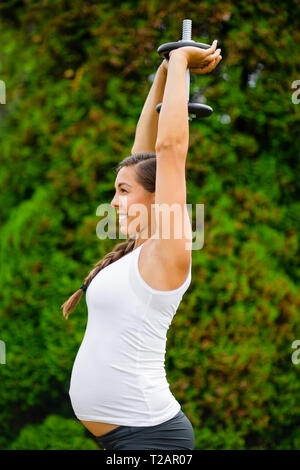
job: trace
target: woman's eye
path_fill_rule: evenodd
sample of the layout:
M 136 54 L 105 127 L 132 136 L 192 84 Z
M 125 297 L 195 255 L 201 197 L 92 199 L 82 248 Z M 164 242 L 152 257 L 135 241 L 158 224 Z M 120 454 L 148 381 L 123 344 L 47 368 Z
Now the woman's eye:
M 123 191 L 127 193 L 127 191 L 125 189 L 121 188 L 121 191 Z

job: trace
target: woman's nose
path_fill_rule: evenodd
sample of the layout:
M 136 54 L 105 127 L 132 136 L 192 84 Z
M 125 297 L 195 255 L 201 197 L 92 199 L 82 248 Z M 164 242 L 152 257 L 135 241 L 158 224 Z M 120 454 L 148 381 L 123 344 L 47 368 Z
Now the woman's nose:
M 115 195 L 111 201 L 111 203 L 110 203 L 112 207 L 115 207 L 116 206 L 115 197 L 116 197 Z

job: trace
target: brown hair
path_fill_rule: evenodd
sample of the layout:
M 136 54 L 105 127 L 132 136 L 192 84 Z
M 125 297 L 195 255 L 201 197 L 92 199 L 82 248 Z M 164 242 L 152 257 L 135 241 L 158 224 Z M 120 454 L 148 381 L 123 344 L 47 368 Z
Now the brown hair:
M 138 153 L 128 156 L 113 169 L 118 173 L 120 169 L 126 166 L 134 166 L 135 173 L 137 182 L 143 186 L 146 191 L 155 192 L 156 170 L 156 154 L 153 152 L 146 152 L 142 153 Z M 86 277 L 84 281 L 86 288 L 99 271 L 122 257 L 133 250 L 135 242 L 135 238 L 130 238 L 124 242 L 119 243 L 114 247 L 113 251 L 107 254 L 104 258 L 99 260 L 94 266 L 94 267 Z M 83 290 L 80 288 L 67 299 L 61 306 L 63 310 L 63 316 L 67 319 L 69 315 L 78 303 L 82 296 Z

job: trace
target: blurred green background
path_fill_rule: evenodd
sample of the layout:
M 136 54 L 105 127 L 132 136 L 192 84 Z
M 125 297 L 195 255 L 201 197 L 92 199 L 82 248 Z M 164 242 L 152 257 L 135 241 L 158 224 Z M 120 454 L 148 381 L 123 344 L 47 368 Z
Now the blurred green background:
M 156 50 L 161 44 L 180 40 L 183 18 L 193 19 L 193 40 L 211 44 L 215 37 L 222 50 L 222 62 L 210 75 L 191 75 L 191 101 L 201 101 L 215 108 L 211 117 L 190 121 L 190 146 L 187 161 L 187 203 L 205 205 L 205 236 L 203 249 L 193 251 L 192 281 L 168 332 L 166 371 L 172 392 L 193 424 L 197 449 L 300 449 L 300 364 L 292 361 L 293 341 L 300 338 L 299 291 L 299 140 L 300 104 L 293 103 L 292 83 L 300 78 L 299 38 L 300 10 L 298 1 L 184 1 L 108 1 L 58 0 L 28 1 L 5 1 L 0 6 L 0 79 L 6 83 L 6 104 L 0 104 L 0 185 L 0 250 L 1 256 L 0 339 L 6 343 L 6 364 L 0 364 L 0 449 L 98 449 L 97 445 L 74 415 L 68 394 L 72 366 L 85 331 L 87 312 L 84 296 L 68 321 L 64 320 L 60 306 L 80 285 L 95 263 L 109 252 L 120 239 L 99 240 L 96 235 L 98 204 L 111 202 L 114 192 L 114 166 L 131 153 L 137 122 L 157 68 L 162 61 Z

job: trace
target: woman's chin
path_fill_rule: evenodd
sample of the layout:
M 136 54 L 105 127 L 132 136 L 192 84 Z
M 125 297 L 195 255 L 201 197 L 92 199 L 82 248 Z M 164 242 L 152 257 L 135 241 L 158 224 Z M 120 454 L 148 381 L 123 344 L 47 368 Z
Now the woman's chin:
M 121 233 L 127 236 L 129 235 L 128 230 L 126 228 L 122 227 L 120 227 L 119 230 Z
M 128 221 L 123 222 L 125 223 L 121 223 L 120 222 L 119 227 L 120 232 L 127 236 L 131 237 L 131 238 L 136 236 L 137 234 L 136 228 L 135 226 L 130 229 L 128 222 Z M 137 228 L 139 228 L 138 226 Z
M 130 232 L 127 227 L 121 226 L 119 229 L 120 232 L 127 237 L 134 238 L 136 237 L 136 232 Z

